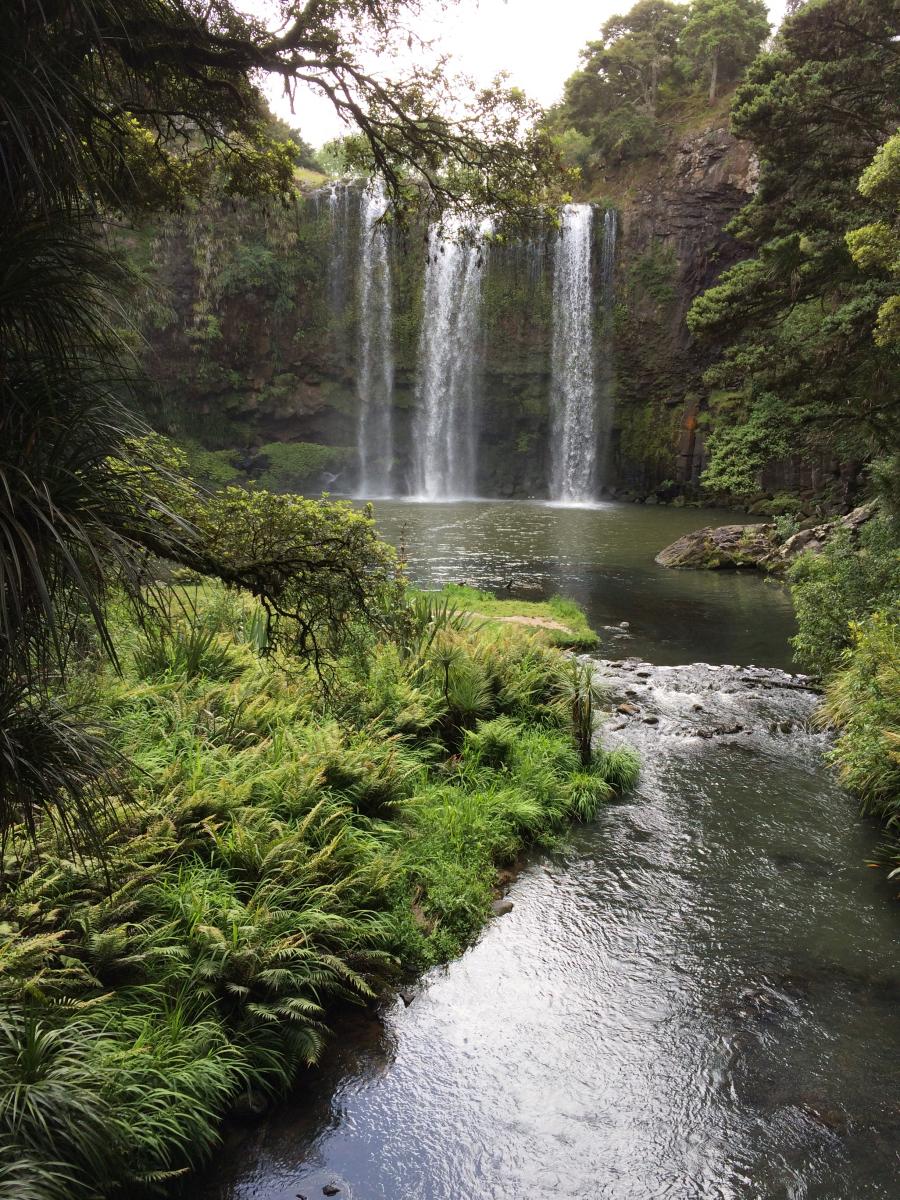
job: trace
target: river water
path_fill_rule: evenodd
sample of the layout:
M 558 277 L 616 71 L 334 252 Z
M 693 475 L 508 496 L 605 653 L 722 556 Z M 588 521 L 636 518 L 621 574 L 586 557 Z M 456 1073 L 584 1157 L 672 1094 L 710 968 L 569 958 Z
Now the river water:
M 651 561 L 658 549 L 689 528 L 729 518 L 729 514 L 612 505 L 590 511 L 518 504 L 377 505 L 384 534 L 407 545 L 411 576 L 424 582 L 463 581 L 496 586 L 512 581 L 513 595 L 572 594 L 585 604 L 596 627 L 630 621 L 627 638 L 609 629 L 596 667 L 612 694 L 635 710 L 607 718 L 601 739 L 637 746 L 644 763 L 639 787 L 589 826 L 578 827 L 555 853 L 533 857 L 510 890 L 513 911 L 494 920 L 463 958 L 424 977 L 411 1001 L 344 1023 L 323 1067 L 305 1076 L 290 1101 L 259 1125 L 233 1130 L 214 1169 L 193 1194 L 211 1200 L 314 1200 L 327 1188 L 346 1200 L 697 1200 L 862 1200 L 897 1196 L 900 1176 L 900 913 L 881 872 L 866 867 L 878 839 L 823 767 L 824 736 L 809 725 L 816 701 L 802 678 L 786 674 L 791 613 L 785 592 L 753 575 L 666 572 Z

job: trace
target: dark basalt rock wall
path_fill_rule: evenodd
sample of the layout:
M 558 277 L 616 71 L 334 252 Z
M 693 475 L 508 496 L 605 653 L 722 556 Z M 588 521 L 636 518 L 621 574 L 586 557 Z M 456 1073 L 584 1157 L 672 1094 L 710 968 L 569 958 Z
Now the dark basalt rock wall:
M 615 197 L 620 195 L 621 229 L 617 275 L 618 313 L 616 347 L 617 445 L 615 460 L 618 481 L 640 491 L 652 489 L 667 480 L 683 485 L 696 485 L 705 462 L 702 373 L 709 361 L 710 349 L 700 349 L 691 339 L 684 320 L 693 299 L 742 256 L 742 247 L 724 230 L 755 188 L 757 168 L 747 145 L 734 139 L 723 124 L 672 140 L 664 156 L 642 164 L 636 177 L 610 175 L 603 183 Z

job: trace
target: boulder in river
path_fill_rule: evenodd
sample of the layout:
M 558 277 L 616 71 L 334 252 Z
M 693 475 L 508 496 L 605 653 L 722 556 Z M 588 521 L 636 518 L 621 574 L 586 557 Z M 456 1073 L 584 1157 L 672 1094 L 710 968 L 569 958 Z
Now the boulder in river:
M 774 524 L 737 524 L 717 527 L 706 527 L 684 535 L 658 554 L 655 561 L 664 567 L 687 567 L 703 569 L 729 569 L 761 566 L 777 553 Z
M 870 504 L 859 507 L 843 517 L 801 530 L 782 542 L 774 523 L 738 524 L 703 528 L 685 534 L 657 555 L 655 561 L 662 566 L 704 569 L 725 569 L 754 568 L 772 572 L 782 570 L 803 552 L 820 553 L 839 530 L 848 530 L 853 534 L 874 515 L 875 506 Z

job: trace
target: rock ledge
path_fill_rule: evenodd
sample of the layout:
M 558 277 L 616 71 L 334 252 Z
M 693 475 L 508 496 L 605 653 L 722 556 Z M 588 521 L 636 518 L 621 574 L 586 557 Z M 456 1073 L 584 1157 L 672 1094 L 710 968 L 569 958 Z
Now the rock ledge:
M 797 532 L 781 543 L 774 523 L 728 525 L 717 527 L 706 527 L 684 535 L 659 553 L 654 561 L 669 568 L 719 569 L 753 568 L 771 572 L 783 570 L 800 554 L 809 551 L 815 553 L 821 552 L 839 530 L 848 529 L 853 535 L 875 513 L 875 505 L 869 504 L 855 509 L 847 515 Z

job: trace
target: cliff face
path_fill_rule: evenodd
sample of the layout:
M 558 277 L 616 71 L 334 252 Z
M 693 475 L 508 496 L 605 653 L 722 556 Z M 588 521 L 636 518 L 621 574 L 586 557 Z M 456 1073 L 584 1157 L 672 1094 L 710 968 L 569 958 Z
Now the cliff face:
M 705 464 L 700 379 L 709 357 L 691 341 L 684 319 L 693 299 L 741 257 L 741 247 L 724 229 L 753 192 L 758 170 L 746 144 L 733 139 L 724 122 L 673 139 L 666 154 L 618 175 L 609 175 L 601 184 L 618 202 L 622 219 L 617 271 L 616 401 L 616 473 L 618 480 L 639 490 L 652 489 L 665 480 L 695 485 Z
M 289 207 L 265 212 L 224 203 L 132 238 L 131 255 L 143 262 L 151 287 L 143 315 L 149 372 L 157 385 L 145 400 L 154 423 L 214 450 L 231 450 L 240 471 L 254 475 L 288 464 L 284 444 L 304 443 L 290 486 L 352 488 L 353 450 L 358 426 L 359 306 L 362 233 L 358 188 L 323 189 Z M 721 123 L 673 139 L 666 153 L 595 182 L 591 198 L 599 208 L 616 207 L 618 228 L 612 317 L 597 311 L 598 359 L 615 399 L 608 486 L 651 492 L 666 480 L 695 483 L 704 462 L 699 382 L 705 362 L 689 339 L 683 318 L 694 296 L 740 256 L 739 247 L 723 230 L 754 188 L 754 163 Z M 550 437 L 550 365 L 554 235 L 549 232 L 524 245 L 492 246 L 481 268 L 481 340 L 477 348 L 482 399 L 478 409 L 479 491 L 502 496 L 541 494 L 546 484 Z M 393 301 L 394 421 L 399 478 L 407 477 L 412 450 L 412 422 L 425 264 L 424 230 L 413 230 L 404 241 L 388 231 Z M 595 220 L 595 278 L 598 268 L 603 220 Z M 311 456 L 308 443 L 329 448 Z

